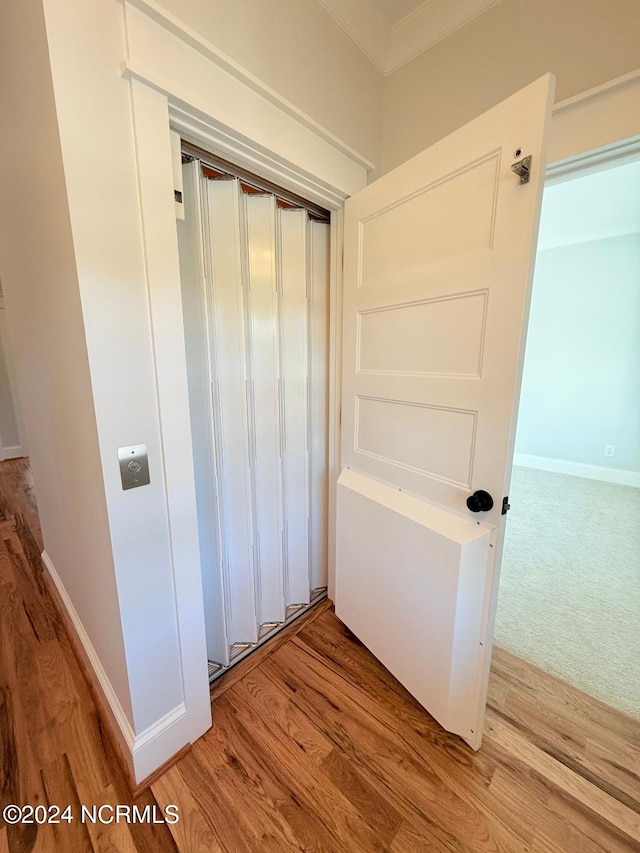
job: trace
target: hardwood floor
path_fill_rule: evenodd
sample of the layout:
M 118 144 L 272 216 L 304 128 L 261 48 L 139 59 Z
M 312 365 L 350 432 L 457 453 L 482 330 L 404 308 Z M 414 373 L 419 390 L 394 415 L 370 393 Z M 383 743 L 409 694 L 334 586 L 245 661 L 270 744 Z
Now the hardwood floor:
M 138 851 L 142 853 L 163 853 L 178 850 L 166 824 L 92 824 L 79 821 L 80 805 L 131 803 L 128 786 L 105 734 L 61 622 L 43 583 L 40 557 L 42 542 L 30 475 L 24 459 L 0 462 L 0 809 L 8 804 L 72 806 L 76 818 L 72 823 L 7 825 L 0 817 L 0 853 L 20 853 L 58 851 Z M 158 804 L 149 790 L 136 801 L 141 806 Z
M 477 754 L 455 737 L 446 734 L 328 610 L 322 606 L 214 684 L 214 727 L 179 761 L 134 802 L 140 807 L 178 805 L 180 820 L 172 825 L 140 823 L 5 826 L 0 818 L 0 851 L 121 851 L 197 853 L 201 851 L 396 851 L 499 851 L 503 853 L 615 853 L 640 849 L 640 725 L 502 651 L 494 653 L 485 741 Z M 0 807 L 10 802 L 73 805 L 131 803 L 128 789 L 41 577 L 39 527 L 26 463 L 0 462 Z

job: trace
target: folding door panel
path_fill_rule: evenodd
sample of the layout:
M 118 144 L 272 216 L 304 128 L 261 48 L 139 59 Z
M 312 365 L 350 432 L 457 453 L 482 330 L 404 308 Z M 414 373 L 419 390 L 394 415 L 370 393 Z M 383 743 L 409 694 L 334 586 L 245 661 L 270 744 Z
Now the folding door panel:
M 310 603 L 309 555 L 309 502 L 308 405 L 307 272 L 308 216 L 306 210 L 284 210 L 278 212 L 279 228 L 281 373 L 283 448 L 283 472 L 285 605 Z
M 312 221 L 305 207 L 295 207 L 195 159 L 184 166 L 186 220 L 179 227 L 186 343 L 208 646 L 209 660 L 225 667 L 292 614 L 286 608 L 304 606 L 327 585 L 328 278 L 329 224 Z
M 273 196 L 245 196 L 247 233 L 251 376 L 252 384 L 253 481 L 254 485 L 255 543 L 258 589 L 258 615 L 260 624 L 284 621 L 285 614 L 284 597 L 281 461 L 281 447 L 279 375 L 278 316 L 276 277 L 276 202 Z
M 330 228 L 328 223 L 311 221 L 309 226 L 310 230 L 308 295 L 309 303 L 309 362 L 310 368 L 309 387 L 310 465 L 310 579 L 311 591 L 327 587 L 328 545 L 328 411 L 329 289 L 329 246 Z
M 206 190 L 205 232 L 208 237 L 209 276 L 207 281 L 208 321 L 216 441 L 222 566 L 226 603 L 228 641 L 230 645 L 256 642 L 258 617 L 256 611 L 250 469 L 250 455 L 246 384 L 245 318 L 244 291 L 242 279 L 241 210 L 242 197 L 238 181 L 207 181 L 203 182 Z
M 204 270 L 204 232 L 202 226 L 202 205 L 200 176 L 199 162 L 191 162 L 183 165 L 185 219 L 178 222 L 178 233 L 183 313 L 188 380 L 199 538 L 208 658 L 223 664 L 228 663 L 229 645 L 227 638 L 223 580 L 221 575 L 215 443 L 209 364 L 209 337 L 206 319 L 206 280 Z

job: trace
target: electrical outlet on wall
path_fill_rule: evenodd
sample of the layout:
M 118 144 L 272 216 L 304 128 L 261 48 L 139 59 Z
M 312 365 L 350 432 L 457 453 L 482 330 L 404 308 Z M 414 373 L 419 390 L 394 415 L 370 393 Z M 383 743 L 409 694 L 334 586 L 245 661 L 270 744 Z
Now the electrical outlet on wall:
M 607 457 L 613 457 L 615 454 L 615 446 L 613 445 L 605 445 L 604 450 L 604 456 Z

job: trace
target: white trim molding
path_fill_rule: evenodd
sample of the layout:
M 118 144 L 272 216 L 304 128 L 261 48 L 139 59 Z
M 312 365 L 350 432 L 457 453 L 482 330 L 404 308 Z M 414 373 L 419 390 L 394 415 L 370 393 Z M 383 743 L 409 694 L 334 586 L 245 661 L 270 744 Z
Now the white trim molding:
M 167 760 L 167 754 L 171 757 L 177 753 L 184 745 L 183 729 L 187 712 L 185 705 L 181 703 L 135 737 L 132 750 L 134 773 L 137 780 L 145 779 Z
M 620 164 L 638 157 L 640 137 L 640 68 L 629 73 L 554 104 L 550 138 L 547 175 L 548 180 L 564 180 L 574 172 L 589 169 L 594 171 L 615 159 Z
M 195 101 L 184 98 L 187 84 L 192 98 L 196 95 L 195 79 L 186 77 L 198 69 L 205 74 L 204 83 L 213 88 L 208 98 L 202 98 L 203 104 L 212 102 L 218 105 L 215 115 L 230 113 L 233 106 L 233 96 L 240 99 L 239 107 L 250 111 L 244 118 L 250 124 L 249 129 L 258 127 L 261 119 L 276 119 L 279 133 L 287 126 L 309 129 L 309 140 L 314 148 L 321 139 L 335 152 L 340 152 L 346 160 L 366 171 L 375 168 L 373 163 L 302 110 L 281 95 L 183 22 L 168 12 L 153 0 L 124 0 L 124 15 L 127 52 L 123 70 L 125 76 L 137 77 L 168 95 L 176 107 L 181 101 L 193 108 L 197 106 Z M 248 133 L 247 139 L 257 140 L 267 129 L 263 127 L 260 134 Z M 193 49 L 203 62 L 184 50 L 186 46 Z
M 640 472 L 631 471 L 550 458 L 515 452 L 514 457 L 514 465 L 556 473 L 571 475 L 604 482 L 640 488 Z
M 1 437 L 0 439 L 0 461 L 4 461 L 10 459 L 19 458 L 25 456 L 25 454 L 21 445 L 19 445 L 4 447 L 1 446 Z
M 498 0 L 426 0 L 412 13 L 393 25 L 386 20 L 371 0 L 316 0 L 323 8 L 364 53 L 383 75 L 387 76 L 502 1 Z
M 187 374 L 173 186 L 172 153 L 167 100 L 165 95 L 135 79 L 130 83 L 139 198 L 141 208 L 148 306 L 153 332 L 152 338 L 158 419 L 161 425 L 161 448 L 166 510 L 169 523 L 174 606 L 177 621 L 183 701 L 158 721 L 137 735 L 133 753 L 136 779 L 144 778 L 179 751 L 188 742 L 193 742 L 211 726 L 211 719 L 200 558 L 198 539 L 196 497 L 193 476 Z
M 596 149 L 555 161 L 548 166 L 546 172 L 546 182 L 549 186 L 569 180 L 577 174 L 586 175 L 609 168 L 613 165 L 621 165 L 640 159 L 640 134 L 630 138 L 614 142 Z
M 577 106 L 582 106 L 590 101 L 595 100 L 616 90 L 622 89 L 640 83 L 640 68 L 629 73 L 613 79 L 590 89 L 556 103 L 553 109 L 554 116 L 575 108 Z

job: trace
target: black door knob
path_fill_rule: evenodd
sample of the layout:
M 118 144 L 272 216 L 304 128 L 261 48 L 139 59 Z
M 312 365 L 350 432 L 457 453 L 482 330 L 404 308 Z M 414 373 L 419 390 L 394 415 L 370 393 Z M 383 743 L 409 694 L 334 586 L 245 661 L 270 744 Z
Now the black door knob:
M 473 512 L 485 512 L 491 510 L 494 504 L 492 496 L 487 492 L 483 490 L 478 490 L 466 499 L 466 504 L 469 510 Z

